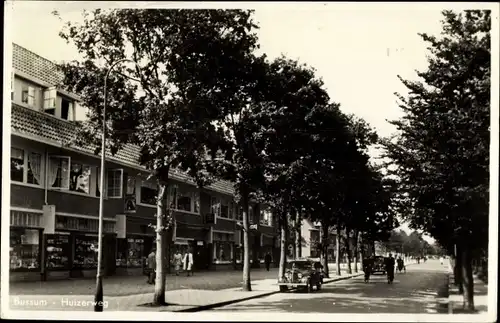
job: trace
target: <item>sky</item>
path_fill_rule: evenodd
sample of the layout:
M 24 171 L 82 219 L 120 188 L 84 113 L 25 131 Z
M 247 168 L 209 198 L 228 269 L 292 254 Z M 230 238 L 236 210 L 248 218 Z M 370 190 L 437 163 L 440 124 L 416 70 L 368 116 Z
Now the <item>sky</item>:
M 272 59 L 283 54 L 289 58 L 296 59 L 316 69 L 316 75 L 322 78 L 332 101 L 339 103 L 344 113 L 353 113 L 369 122 L 381 136 L 390 136 L 396 130 L 386 121 L 396 119 L 402 116 L 394 92 L 405 94 L 406 90 L 396 76 L 400 75 L 406 79 L 416 79 L 415 70 L 426 70 L 427 45 L 417 33 L 439 34 L 441 30 L 441 11 L 452 4 L 442 3 L 438 5 L 427 3 L 419 4 L 405 3 L 375 4 L 337 3 L 292 3 L 255 3 L 251 4 L 211 3 L 169 3 L 158 4 L 143 2 L 134 3 L 86 2 L 17 1 L 5 4 L 13 9 L 8 32 L 12 37 L 12 41 L 42 56 L 54 61 L 78 59 L 77 50 L 58 36 L 64 21 L 82 21 L 81 13 L 83 9 L 107 8 L 121 6 L 134 7 L 157 6 L 224 7 L 251 7 L 255 9 L 254 19 L 260 27 L 258 31 L 261 49 Z M 58 11 L 62 20 L 51 14 L 54 9 Z M 405 223 L 401 229 L 409 231 Z

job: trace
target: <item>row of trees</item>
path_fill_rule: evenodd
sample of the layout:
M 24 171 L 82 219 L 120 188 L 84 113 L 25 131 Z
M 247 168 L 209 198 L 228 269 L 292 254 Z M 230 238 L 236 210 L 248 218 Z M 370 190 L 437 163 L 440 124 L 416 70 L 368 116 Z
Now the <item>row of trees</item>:
M 486 259 L 488 244 L 489 187 L 490 104 L 491 50 L 490 46 L 491 14 L 489 10 L 467 10 L 459 13 L 443 11 L 443 29 L 440 37 L 424 34 L 420 35 L 429 45 L 428 69 L 418 74 L 422 81 L 401 80 L 408 89 L 409 95 L 405 97 L 398 94 L 404 115 L 401 119 L 391 122 L 398 130 L 398 136 L 387 140 L 385 144 L 386 155 L 392 163 L 391 173 L 398 182 L 398 190 L 400 213 L 406 216 L 412 228 L 422 230 L 431 235 L 455 260 L 455 281 L 464 295 L 464 306 L 470 310 L 474 309 L 473 293 L 474 289 L 471 265 L 476 257 Z
M 416 231 L 412 231 L 409 235 L 403 230 L 393 230 L 390 235 L 389 239 L 386 241 L 381 241 L 381 246 L 386 250 L 390 252 L 395 252 L 395 253 L 413 257 L 422 257 L 428 255 L 434 255 L 439 256 L 445 254 L 439 245 L 429 243 L 424 239 L 421 234 Z
M 385 178 L 379 169 L 369 163 L 368 147 L 378 141 L 376 134 L 364 120 L 341 112 L 339 104 L 333 103 L 312 68 L 285 57 L 270 60 L 264 55 L 257 55 L 258 41 L 251 11 L 233 10 L 147 10 L 125 9 L 86 13 L 82 24 L 68 23 L 61 36 L 75 45 L 84 59 L 61 65 L 65 77 L 62 86 L 80 95 L 84 105 L 89 108 L 88 120 L 81 125 L 80 144 L 99 143 L 102 124 L 103 80 L 109 66 L 119 60 L 128 59 L 138 64 L 120 64 L 108 79 L 107 146 L 114 154 L 127 143 L 141 147 L 140 163 L 148 169 L 158 185 L 157 212 L 157 277 L 153 304 L 165 304 L 165 250 L 176 214 L 170 211 L 166 193 L 171 183 L 169 173 L 176 168 L 190 174 L 200 188 L 221 179 L 233 182 L 237 200 L 243 211 L 243 289 L 251 290 L 249 247 L 250 230 L 248 212 L 250 201 L 260 201 L 270 205 L 279 220 L 281 239 L 280 278 L 284 274 L 286 249 L 291 227 L 298 242 L 300 220 L 305 217 L 322 224 L 321 250 L 325 268 L 328 274 L 326 239 L 332 230 L 359 241 L 371 241 L 388 238 L 390 230 L 396 225 L 391 204 L 394 191 L 394 181 Z

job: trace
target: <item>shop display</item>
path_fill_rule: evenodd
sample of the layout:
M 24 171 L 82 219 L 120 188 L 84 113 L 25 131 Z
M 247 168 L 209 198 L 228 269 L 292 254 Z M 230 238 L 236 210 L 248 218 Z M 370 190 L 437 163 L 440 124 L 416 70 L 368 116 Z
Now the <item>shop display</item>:
M 117 242 L 117 252 L 116 263 L 116 267 L 126 267 L 127 265 L 127 240 L 125 239 L 118 239 Z
M 69 259 L 71 251 L 71 244 L 69 235 L 48 235 L 46 242 L 46 265 L 48 270 L 55 269 L 69 269 Z
M 143 263 L 144 251 L 144 239 L 134 238 L 128 238 L 127 241 L 128 246 L 127 259 L 127 267 L 142 267 Z
M 21 229 L 11 229 L 10 244 L 10 270 L 37 270 L 40 268 L 39 259 L 39 237 L 40 235 L 39 230 Z
M 73 267 L 80 269 L 92 269 L 97 268 L 98 248 L 98 242 L 97 238 L 89 237 L 75 237 L 75 253 L 73 261 Z

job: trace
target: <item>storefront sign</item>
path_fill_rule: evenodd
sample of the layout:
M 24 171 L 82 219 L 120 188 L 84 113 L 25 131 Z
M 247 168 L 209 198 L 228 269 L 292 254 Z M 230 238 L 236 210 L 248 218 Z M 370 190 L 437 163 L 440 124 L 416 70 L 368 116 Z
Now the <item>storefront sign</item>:
M 97 232 L 98 230 L 98 226 L 99 224 L 98 219 L 93 219 L 70 217 L 66 216 L 56 215 L 56 228 L 59 229 L 74 230 L 78 231 Z M 115 231 L 115 222 L 103 221 L 103 232 L 114 233 Z
M 202 241 L 197 241 L 197 246 L 203 246 L 204 244 L 204 242 Z

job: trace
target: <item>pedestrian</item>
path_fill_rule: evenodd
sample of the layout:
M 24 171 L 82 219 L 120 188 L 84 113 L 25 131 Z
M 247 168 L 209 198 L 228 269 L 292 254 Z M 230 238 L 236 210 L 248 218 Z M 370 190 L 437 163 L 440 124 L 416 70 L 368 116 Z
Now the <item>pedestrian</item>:
M 265 266 L 267 271 L 271 270 L 270 269 L 270 265 L 272 260 L 272 258 L 269 252 L 267 252 L 265 256 Z
M 175 254 L 174 257 L 174 263 L 175 273 L 178 277 L 179 274 L 183 259 L 179 249 L 177 249 Z
M 364 278 L 364 282 L 367 283 L 369 282 L 370 276 L 372 270 L 372 266 L 373 262 L 371 258 L 364 258 L 363 261 L 362 266 L 363 264 Z
M 148 256 L 148 267 L 149 271 L 148 275 L 148 279 L 147 283 L 149 284 L 153 284 L 155 283 L 156 273 L 156 249 L 153 247 L 150 254 Z
M 193 263 L 193 255 L 191 250 L 187 250 L 189 251 L 184 255 L 183 264 L 183 268 L 185 272 L 186 270 L 187 276 L 193 275 L 192 269 Z
M 440 258 L 440 264 L 443 265 L 444 261 L 444 259 L 442 255 Z
M 394 279 L 395 261 L 395 259 L 393 258 L 391 253 L 389 253 L 389 257 L 387 258 L 386 259 L 385 264 L 388 282 L 391 285 Z

